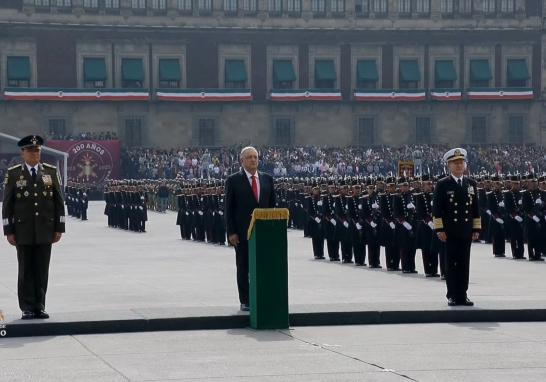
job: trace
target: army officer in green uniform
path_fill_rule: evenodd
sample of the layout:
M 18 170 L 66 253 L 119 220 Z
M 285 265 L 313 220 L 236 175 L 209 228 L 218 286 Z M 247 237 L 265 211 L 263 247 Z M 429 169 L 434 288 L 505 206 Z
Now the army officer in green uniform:
M 45 319 L 50 317 L 45 310 L 45 305 L 51 249 L 52 243 L 58 242 L 65 229 L 65 218 L 64 205 L 58 172 L 55 166 L 40 162 L 41 147 L 43 140 L 40 136 L 32 135 L 24 138 L 18 142 L 21 152 L 23 163 L 9 168 L 4 181 L 4 196 L 2 210 L 2 217 L 4 234 L 10 244 L 16 247 L 18 262 L 18 293 L 19 305 L 22 312 L 22 319 Z

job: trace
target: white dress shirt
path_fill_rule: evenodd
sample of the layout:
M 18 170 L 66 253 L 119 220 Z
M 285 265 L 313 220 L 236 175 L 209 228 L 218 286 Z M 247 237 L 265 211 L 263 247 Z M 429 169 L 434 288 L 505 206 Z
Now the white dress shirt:
M 258 173 L 258 171 L 256 171 L 255 175 L 257 186 L 258 199 L 259 201 L 260 191 L 260 183 Z M 252 189 L 252 175 L 253 174 L 249 173 L 245 168 L 244 171 L 250 184 L 250 185 Z

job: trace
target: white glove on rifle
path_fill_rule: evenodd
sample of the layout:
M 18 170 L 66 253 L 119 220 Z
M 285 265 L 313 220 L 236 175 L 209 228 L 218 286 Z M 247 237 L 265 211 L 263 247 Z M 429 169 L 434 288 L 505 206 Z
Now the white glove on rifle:
M 396 226 L 395 225 L 393 222 L 390 222 L 389 225 L 391 229 L 395 229 Z
M 410 209 L 415 209 L 415 205 L 414 204 L 410 202 L 410 203 L 407 204 L 407 208 Z
M 321 221 L 319 217 L 316 217 L 314 220 L 317 222 L 315 223 L 320 223 L 320 221 Z
M 408 231 L 412 229 L 412 228 L 411 224 L 407 222 L 403 222 L 403 225 Z
M 362 226 L 358 223 L 356 223 L 356 228 L 359 230 L 363 229 L 362 228 Z
M 344 227 L 347 228 L 349 227 L 349 223 L 346 221 L 344 221 L 343 224 Z
M 503 219 L 499 218 L 497 218 L 495 219 L 497 223 L 501 224 L 505 224 L 504 223 Z
M 370 221 L 370 225 L 372 228 L 376 228 L 377 226 L 377 224 L 376 223 L 372 221 L 371 223 Z
M 434 231 L 434 224 L 431 220 L 429 223 L 428 221 L 428 225 L 432 231 L 433 229 Z
M 330 219 L 331 224 L 335 226 L 336 226 L 337 223 L 335 219 L 331 218 L 333 219 Z
M 520 216 L 516 215 L 514 218 L 515 220 L 521 223 L 522 221 L 523 223 L 523 220 Z
M 531 218 L 537 223 L 541 222 L 540 221 L 540 218 L 539 220 L 538 216 L 535 215 Z

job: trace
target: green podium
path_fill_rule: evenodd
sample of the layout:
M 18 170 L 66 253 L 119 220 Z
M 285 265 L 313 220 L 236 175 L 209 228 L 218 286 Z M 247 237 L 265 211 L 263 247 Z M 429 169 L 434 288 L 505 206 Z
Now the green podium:
M 249 265 L 250 283 L 249 287 L 250 319 L 251 327 L 255 329 L 284 329 L 289 327 L 288 298 L 287 234 L 287 223 L 289 212 L 286 208 L 274 209 L 254 209 L 248 232 L 249 248 Z

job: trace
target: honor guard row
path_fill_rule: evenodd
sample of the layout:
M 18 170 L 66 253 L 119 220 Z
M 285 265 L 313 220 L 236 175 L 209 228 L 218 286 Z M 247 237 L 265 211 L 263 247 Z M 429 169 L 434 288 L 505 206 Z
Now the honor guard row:
M 82 220 L 83 221 L 87 220 L 87 214 L 89 198 L 88 197 L 88 189 L 85 185 L 74 182 L 69 181 L 67 186 L 65 188 L 65 202 L 67 207 L 67 211 L 68 215 Z
M 123 180 L 119 181 L 108 181 L 104 189 L 104 199 L 106 203 L 104 214 L 108 217 L 108 226 L 114 228 L 118 228 L 135 232 L 146 232 L 145 226 L 147 219 L 147 211 L 146 190 L 143 182 L 135 180 Z

